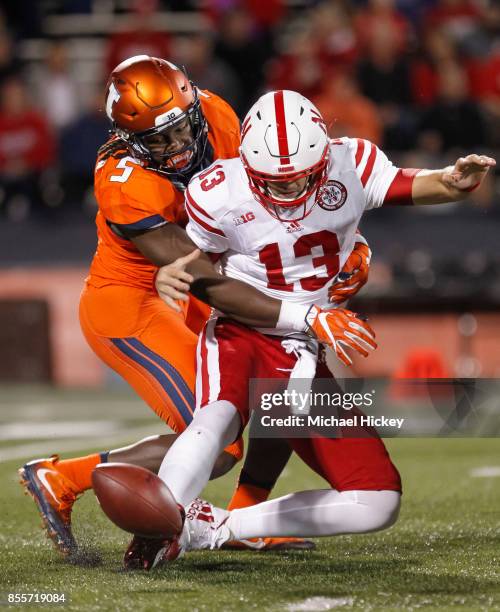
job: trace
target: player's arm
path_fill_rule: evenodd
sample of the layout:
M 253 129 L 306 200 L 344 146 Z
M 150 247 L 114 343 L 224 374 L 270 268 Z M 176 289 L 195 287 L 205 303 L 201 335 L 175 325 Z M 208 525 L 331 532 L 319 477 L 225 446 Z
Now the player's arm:
M 350 143 L 353 162 L 365 194 L 365 211 L 386 206 L 395 206 L 436 204 L 459 201 L 467 197 L 469 193 L 480 186 L 490 168 L 496 166 L 496 161 L 489 156 L 472 154 L 458 159 L 453 166 L 435 170 L 427 169 L 397 168 L 377 146 L 363 139 L 350 139 Z
M 463 200 L 471 192 L 480 186 L 490 168 L 497 164 L 493 158 L 483 155 L 471 154 L 457 160 L 454 166 L 438 170 L 421 170 L 414 176 L 412 187 L 412 195 L 413 203 L 417 205 L 424 204 L 436 204 Z
M 275 327 L 280 317 L 281 301 L 269 297 L 244 282 L 224 276 L 216 271 L 210 258 L 204 253 L 200 252 L 199 256 L 189 258 L 185 261 L 181 261 L 177 268 L 188 275 L 191 280 L 189 289 L 193 295 L 236 320 L 249 326 L 264 327 Z M 133 242 L 145 257 L 160 268 L 191 254 L 197 247 L 182 228 L 172 223 L 167 223 L 161 227 L 132 238 Z M 178 289 L 185 291 L 187 277 L 180 275 Z M 157 286 L 161 293 L 161 270 Z M 305 327 L 305 313 L 301 324 Z M 176 299 L 184 299 L 179 295 Z M 163 275 L 168 276 L 164 270 Z
M 354 247 L 349 257 L 338 276 L 337 281 L 329 288 L 328 297 L 331 303 L 339 305 L 356 295 L 368 280 L 371 255 L 371 251 L 366 240 L 362 235 L 358 233 Z M 193 276 L 185 271 L 186 266 L 199 257 L 202 251 L 197 249 L 184 257 L 179 258 L 167 268 L 162 269 L 156 283 L 158 292 L 164 301 L 172 308 L 177 311 L 181 310 L 176 301 L 188 301 L 190 287 L 194 280 Z
M 159 228 L 135 237 L 133 241 L 142 253 L 156 265 L 161 266 L 156 279 L 156 286 L 161 296 L 163 281 L 166 289 L 172 288 L 172 277 L 181 293 L 187 284 L 192 294 L 237 321 L 250 326 L 267 328 L 290 329 L 302 332 L 309 332 L 321 342 L 332 347 L 338 358 L 348 365 L 353 362 L 345 349 L 352 349 L 364 356 L 376 348 L 375 335 L 370 326 L 348 310 L 340 309 L 325 311 L 315 306 L 310 308 L 304 305 L 273 299 L 243 282 L 222 275 L 216 271 L 210 258 L 200 251 L 181 228 L 173 224 L 167 224 Z
M 122 238 L 130 240 L 148 261 L 160 268 L 192 252 L 197 247 L 185 231 L 174 223 L 173 217 L 163 211 L 159 214 L 161 204 L 169 195 L 169 191 L 160 189 L 160 183 L 134 163 L 133 159 L 123 158 L 114 168 L 109 181 L 105 181 L 106 191 L 101 194 L 101 199 L 106 203 L 105 212 L 107 222 L 112 231 Z M 239 281 L 227 278 L 217 273 L 209 257 L 202 253 L 196 260 L 190 263 L 187 272 L 193 276 L 191 292 L 205 302 L 244 323 L 253 326 L 274 327 L 279 320 L 281 303 L 266 296 L 250 286 Z M 223 251 L 226 247 L 218 248 L 202 249 Z M 119 189 L 112 189 L 114 183 L 119 185 Z M 300 324 L 305 327 L 304 315 Z

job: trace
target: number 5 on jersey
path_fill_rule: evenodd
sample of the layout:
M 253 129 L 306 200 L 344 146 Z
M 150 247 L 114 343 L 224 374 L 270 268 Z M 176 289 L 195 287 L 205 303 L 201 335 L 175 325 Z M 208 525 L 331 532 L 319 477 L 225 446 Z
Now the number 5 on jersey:
M 134 163 L 134 160 L 130 157 L 124 157 L 117 163 L 116 168 L 119 169 L 123 169 L 122 174 L 109 176 L 109 180 L 112 182 L 119 182 L 123 183 L 128 180 L 134 168 L 133 166 L 128 166 L 127 163 Z

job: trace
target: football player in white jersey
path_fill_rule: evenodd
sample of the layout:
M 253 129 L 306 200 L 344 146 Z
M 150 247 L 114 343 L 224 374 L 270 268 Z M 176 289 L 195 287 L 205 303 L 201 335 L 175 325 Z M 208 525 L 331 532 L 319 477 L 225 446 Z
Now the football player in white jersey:
M 323 120 L 314 105 L 298 93 L 279 90 L 260 97 L 243 122 L 240 158 L 218 161 L 192 180 L 185 195 L 189 219 L 187 234 L 200 249 L 214 255 L 226 276 L 252 284 L 265 294 L 282 301 L 275 327 L 261 325 L 257 312 L 254 323 L 213 315 L 200 338 L 198 350 L 197 407 L 193 421 L 174 443 L 164 459 L 159 474 L 181 506 L 186 507 L 186 521 L 180 540 L 159 542 L 143 553 L 150 568 L 163 559 L 173 559 L 182 549 L 219 547 L 229 540 L 269 536 L 319 536 L 376 531 L 393 525 L 399 513 L 401 486 L 399 475 L 379 437 L 309 438 L 289 440 L 293 448 L 310 467 L 326 479 L 332 489 L 300 492 L 244 509 L 226 511 L 194 499 L 206 484 L 219 451 L 235 439 L 249 420 L 248 385 L 249 378 L 331 378 L 323 360 L 317 358 L 318 342 L 328 344 L 345 364 L 351 363 L 346 347 L 365 354 L 376 346 L 372 329 L 349 310 L 327 310 L 329 289 L 353 248 L 357 226 L 364 211 L 386 205 L 434 204 L 461 200 L 480 184 L 494 160 L 484 155 L 469 155 L 448 168 L 433 171 L 396 168 L 376 146 L 364 140 L 346 138 L 329 141 Z M 169 296 L 170 276 L 207 291 L 218 283 L 196 266 L 195 255 L 159 274 L 157 288 Z

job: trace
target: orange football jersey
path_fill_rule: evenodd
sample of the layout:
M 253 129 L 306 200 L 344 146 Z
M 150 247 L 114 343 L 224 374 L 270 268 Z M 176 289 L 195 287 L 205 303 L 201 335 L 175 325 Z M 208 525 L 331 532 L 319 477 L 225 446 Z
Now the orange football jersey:
M 97 249 L 92 262 L 87 283 L 99 287 L 111 284 L 120 284 L 146 289 L 153 289 L 153 278 L 157 268 L 146 259 L 129 239 L 119 237 L 110 225 L 116 230 L 146 230 L 161 226 L 166 222 L 185 224 L 187 220 L 184 208 L 184 194 L 167 177 L 145 168 L 131 157 L 119 159 L 111 157 L 97 163 L 95 169 L 95 193 L 98 204 L 96 220 L 98 239 Z M 229 105 L 219 97 L 207 91 L 199 91 L 202 110 L 208 124 L 208 139 L 213 151 L 213 160 L 220 158 L 232 158 L 237 156 L 240 142 L 240 129 L 239 120 Z

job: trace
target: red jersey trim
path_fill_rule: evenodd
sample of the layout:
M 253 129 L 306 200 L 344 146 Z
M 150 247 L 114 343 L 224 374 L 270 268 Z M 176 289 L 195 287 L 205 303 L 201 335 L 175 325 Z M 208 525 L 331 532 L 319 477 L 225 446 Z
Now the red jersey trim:
M 186 210 L 190 218 L 195 222 L 208 231 L 212 233 L 220 236 L 226 238 L 225 234 L 219 229 L 213 227 L 204 221 L 195 214 L 193 210 L 195 202 L 186 190 L 186 197 L 185 202 Z M 199 207 L 196 208 L 199 209 Z
M 198 205 L 190 195 L 188 190 L 187 192 L 186 190 L 185 195 L 186 200 L 189 199 L 189 202 L 192 207 L 198 212 L 205 217 L 213 221 L 215 221 L 215 219 Z
M 371 148 L 370 152 L 365 168 L 361 177 L 361 182 L 364 188 L 365 187 L 372 173 L 376 157 L 377 152 L 376 147 L 372 142 L 371 144 Z
M 206 253 L 209 258 L 214 264 L 218 262 L 221 258 L 224 253 L 220 252 L 208 252 Z
M 357 139 L 357 148 L 355 158 L 355 163 L 356 167 L 358 167 L 362 159 L 365 147 L 365 141 L 361 139 Z
M 406 168 L 404 169 L 399 169 L 385 196 L 383 205 L 413 205 L 412 192 L 412 187 L 414 178 L 421 169 Z

